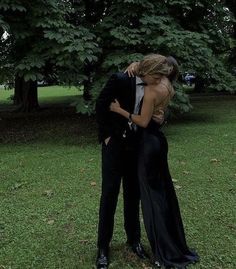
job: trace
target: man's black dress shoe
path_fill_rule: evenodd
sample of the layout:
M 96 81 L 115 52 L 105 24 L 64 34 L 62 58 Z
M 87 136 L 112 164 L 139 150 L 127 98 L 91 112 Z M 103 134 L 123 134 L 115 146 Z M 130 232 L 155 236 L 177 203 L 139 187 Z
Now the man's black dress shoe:
M 142 245 L 140 244 L 142 243 L 138 243 L 130 245 L 132 250 L 139 258 L 144 259 L 149 258 L 148 254 L 146 253 Z
M 99 249 L 98 252 L 96 262 L 96 268 L 99 269 L 107 269 L 108 267 L 109 262 L 108 257 L 108 250 L 106 249 Z

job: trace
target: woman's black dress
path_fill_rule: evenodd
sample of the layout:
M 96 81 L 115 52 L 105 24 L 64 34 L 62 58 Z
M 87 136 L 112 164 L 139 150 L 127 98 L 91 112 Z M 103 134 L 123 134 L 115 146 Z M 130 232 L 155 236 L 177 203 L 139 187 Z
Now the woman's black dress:
M 142 209 L 145 227 L 155 261 L 159 261 L 163 266 L 170 267 L 181 268 L 188 265 L 188 264 L 197 262 L 199 258 L 197 254 L 188 248 L 186 241 L 179 207 L 177 198 L 171 177 L 169 171 L 167 159 L 168 147 L 167 141 L 164 135 L 160 130 L 160 126 L 152 121 L 151 121 L 147 128 L 141 130 L 141 139 L 138 170 L 140 185 Z

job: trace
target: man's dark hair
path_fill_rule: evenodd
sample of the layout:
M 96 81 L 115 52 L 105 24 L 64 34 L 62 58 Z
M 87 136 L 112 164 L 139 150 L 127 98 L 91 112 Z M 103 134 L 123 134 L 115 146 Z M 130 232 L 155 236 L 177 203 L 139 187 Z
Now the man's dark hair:
M 166 57 L 166 59 L 169 65 L 170 65 L 174 68 L 173 69 L 169 75 L 168 74 L 168 78 L 171 82 L 171 83 L 177 80 L 179 73 L 179 67 L 178 63 L 174 57 L 170 56 Z

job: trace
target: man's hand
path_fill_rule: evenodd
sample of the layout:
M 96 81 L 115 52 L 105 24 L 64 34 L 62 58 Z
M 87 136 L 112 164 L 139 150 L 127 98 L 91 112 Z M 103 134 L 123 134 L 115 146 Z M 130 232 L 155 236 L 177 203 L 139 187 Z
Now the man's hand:
M 104 142 L 107 146 L 109 142 L 111 137 L 109 137 L 105 139 Z
M 163 110 L 159 110 L 158 113 L 153 115 L 152 118 L 155 122 L 161 125 L 164 121 L 164 111 Z
M 137 70 L 139 63 L 140 62 L 134 62 L 132 63 L 128 66 L 124 72 L 125 73 L 127 72 L 129 77 L 133 77 L 137 75 Z

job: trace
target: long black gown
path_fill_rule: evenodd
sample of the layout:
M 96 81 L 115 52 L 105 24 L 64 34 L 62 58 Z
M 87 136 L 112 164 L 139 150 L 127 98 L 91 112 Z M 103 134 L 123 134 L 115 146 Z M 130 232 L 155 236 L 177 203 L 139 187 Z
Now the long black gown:
M 151 247 L 155 261 L 158 261 L 167 268 L 181 268 L 187 266 L 188 264 L 197 262 L 199 259 L 198 255 L 187 247 L 179 206 L 169 169 L 167 160 L 168 146 L 167 141 L 164 135 L 160 130 L 160 126 L 151 120 L 147 128 L 141 130 L 141 138 L 139 158 L 138 172 L 140 184 L 142 210 L 143 214 L 145 228 Z

